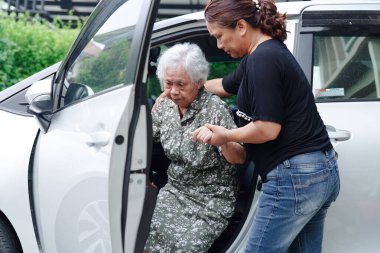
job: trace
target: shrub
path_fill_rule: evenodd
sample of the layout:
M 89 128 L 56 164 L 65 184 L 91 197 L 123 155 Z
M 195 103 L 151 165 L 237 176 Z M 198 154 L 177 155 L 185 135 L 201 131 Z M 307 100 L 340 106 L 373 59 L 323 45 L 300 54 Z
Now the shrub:
M 31 17 L 27 14 L 19 14 L 17 17 L 13 14 L 9 15 L 0 12 L 0 86 L 8 87 L 29 76 L 61 60 L 69 49 L 79 31 L 79 28 L 71 29 L 69 24 L 65 25 L 57 19 L 53 25 L 37 17 Z

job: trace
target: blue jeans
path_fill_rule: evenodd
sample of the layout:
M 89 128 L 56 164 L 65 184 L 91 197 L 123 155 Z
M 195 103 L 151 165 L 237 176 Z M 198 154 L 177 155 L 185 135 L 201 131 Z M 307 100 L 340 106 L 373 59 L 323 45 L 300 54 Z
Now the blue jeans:
M 328 208 L 333 201 L 335 201 L 339 193 L 340 187 L 339 174 L 336 159 L 336 154 L 334 150 L 324 152 L 320 151 L 297 155 L 289 159 L 284 161 L 267 174 L 266 179 L 263 183 L 254 220 L 245 252 L 266 253 L 282 253 L 291 252 L 314 253 L 322 251 L 322 243 L 324 222 Z

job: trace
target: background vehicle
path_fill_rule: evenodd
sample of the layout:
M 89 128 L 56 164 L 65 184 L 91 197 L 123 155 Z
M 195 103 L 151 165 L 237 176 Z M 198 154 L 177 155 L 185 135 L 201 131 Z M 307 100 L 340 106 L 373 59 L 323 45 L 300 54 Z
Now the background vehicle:
M 151 0 L 103 0 L 93 13 L 68 54 L 63 61 L 7 89 L 0 93 L 0 169 L 0 229 L 6 235 L 0 236 L 0 249 L 7 243 L 15 249 L 21 248 L 26 252 L 140 252 L 145 242 L 156 193 L 148 184 L 150 176 L 158 185 L 164 184 L 167 162 L 159 145 L 152 143 L 150 129 L 150 104 L 161 91 L 155 76 L 155 63 L 161 52 L 174 43 L 188 41 L 196 43 L 202 48 L 211 64 L 212 70 L 210 78 L 222 76 L 238 62 L 216 48 L 215 40 L 208 34 L 201 12 L 157 22 L 153 25 L 159 4 Z M 380 175 L 377 152 L 380 148 L 380 129 L 377 125 L 380 113 L 380 3 L 373 1 L 346 2 L 311 2 L 278 3 L 279 10 L 289 15 L 287 45 L 297 58 L 311 83 L 319 111 L 327 127 L 332 142 L 338 152 L 341 178 L 341 194 L 330 210 L 326 221 L 324 245 L 324 252 L 378 252 L 380 202 Z M 255 190 L 256 182 L 252 163 L 238 168 L 242 179 L 238 207 L 229 227 L 214 244 L 210 252 L 239 252 L 243 249 L 255 208 Z

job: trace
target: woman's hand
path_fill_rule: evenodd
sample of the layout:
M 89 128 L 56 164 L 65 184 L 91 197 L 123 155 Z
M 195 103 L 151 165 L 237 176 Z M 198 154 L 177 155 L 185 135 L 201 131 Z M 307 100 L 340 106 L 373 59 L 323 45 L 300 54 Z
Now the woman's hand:
M 170 99 L 170 91 L 169 89 L 165 89 L 155 101 L 155 102 L 151 110 L 152 111 L 154 111 L 164 99 L 164 98 L 169 97 Z
M 221 126 L 213 125 L 209 124 L 205 124 L 205 126 L 203 126 L 197 129 L 193 132 L 192 133 L 192 141 L 197 141 L 201 143 L 205 143 L 210 144 L 215 146 L 219 146 L 224 144 L 229 141 L 228 140 L 227 135 L 228 130 L 225 128 Z
M 228 141 L 228 132 L 229 130 L 221 126 L 213 125 L 209 124 L 205 124 L 205 126 L 200 127 L 193 132 L 192 133 L 192 141 L 197 141 L 201 143 L 206 143 L 211 145 L 218 146 L 221 153 L 229 163 L 233 164 L 243 164 L 246 159 L 246 154 L 245 149 L 240 143 Z

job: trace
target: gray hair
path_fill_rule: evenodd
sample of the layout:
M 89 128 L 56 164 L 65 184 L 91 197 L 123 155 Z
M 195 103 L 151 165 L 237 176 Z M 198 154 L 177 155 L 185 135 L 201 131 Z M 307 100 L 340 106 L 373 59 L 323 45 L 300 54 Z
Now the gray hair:
M 177 44 L 171 47 L 164 52 L 159 59 L 157 70 L 157 75 L 162 85 L 163 81 L 164 82 L 167 70 L 173 68 L 181 67 L 185 70 L 193 84 L 200 82 L 203 84 L 207 81 L 209 70 L 209 65 L 202 51 L 197 44 L 187 43 Z

